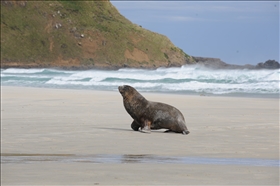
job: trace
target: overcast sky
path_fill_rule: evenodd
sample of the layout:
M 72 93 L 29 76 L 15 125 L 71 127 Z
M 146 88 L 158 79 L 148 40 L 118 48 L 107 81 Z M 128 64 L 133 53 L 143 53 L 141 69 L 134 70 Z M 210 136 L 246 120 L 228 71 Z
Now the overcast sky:
M 110 1 L 118 9 L 121 14 L 134 23 L 140 25 L 144 28 L 165 35 L 177 46 L 182 49 L 188 54 L 193 56 L 210 57 L 214 57 L 219 58 L 227 63 L 234 64 L 256 64 L 260 62 L 264 62 L 269 59 L 273 59 L 279 61 L 279 1 L 251 1 L 245 2 L 237 1 L 235 2 L 229 1 L 139 1 Z

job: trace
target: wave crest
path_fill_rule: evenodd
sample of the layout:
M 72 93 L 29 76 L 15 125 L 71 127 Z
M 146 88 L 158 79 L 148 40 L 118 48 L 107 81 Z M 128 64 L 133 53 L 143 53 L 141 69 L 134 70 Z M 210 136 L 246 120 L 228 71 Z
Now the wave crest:
M 181 66 L 183 67 L 163 68 L 159 68 L 155 70 L 133 69 L 121 69 L 114 71 L 95 70 L 77 71 L 71 71 L 48 69 L 19 69 L 11 68 L 5 70 L 1 69 L 1 79 L 3 85 L 11 85 L 43 87 L 64 88 L 89 89 L 110 90 L 117 90 L 118 85 L 128 84 L 142 91 L 158 92 L 203 93 L 219 94 L 238 93 L 269 94 L 279 94 L 279 80 L 280 70 L 216 70 L 204 68 L 197 66 Z

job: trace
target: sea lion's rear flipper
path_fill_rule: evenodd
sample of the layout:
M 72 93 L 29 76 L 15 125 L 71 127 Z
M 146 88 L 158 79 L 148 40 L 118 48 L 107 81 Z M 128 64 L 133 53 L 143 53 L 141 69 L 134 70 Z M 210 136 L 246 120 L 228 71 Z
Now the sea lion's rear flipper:
M 186 135 L 190 133 L 190 132 L 186 130 L 181 133 L 184 135 Z

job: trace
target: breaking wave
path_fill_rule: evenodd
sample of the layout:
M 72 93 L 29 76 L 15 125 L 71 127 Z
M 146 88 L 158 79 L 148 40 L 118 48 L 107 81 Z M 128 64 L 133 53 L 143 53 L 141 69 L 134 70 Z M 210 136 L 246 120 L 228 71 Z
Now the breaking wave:
M 18 68 L 1 69 L 1 81 L 2 85 L 15 86 L 27 86 L 36 87 L 59 88 L 84 89 L 107 90 L 116 90 L 119 85 L 129 84 L 140 91 L 153 92 L 188 93 L 230 94 L 231 93 L 264 94 L 279 94 L 279 77 L 280 73 L 279 69 L 275 70 L 215 70 L 197 66 L 181 66 L 183 67 L 165 68 L 159 68 L 155 70 L 134 69 L 104 70 L 66 71 L 68 70 L 44 69 L 16 69 Z

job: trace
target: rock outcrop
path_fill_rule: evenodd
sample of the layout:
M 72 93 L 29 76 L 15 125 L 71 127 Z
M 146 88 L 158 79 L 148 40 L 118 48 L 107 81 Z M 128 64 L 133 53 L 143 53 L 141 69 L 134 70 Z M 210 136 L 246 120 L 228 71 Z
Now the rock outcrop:
M 278 62 L 274 60 L 267 60 L 266 62 L 262 63 L 262 62 L 257 64 L 256 67 L 258 69 L 279 69 L 280 67 L 279 62 Z
M 218 58 L 197 57 L 195 57 L 193 56 L 192 58 L 194 59 L 195 63 L 206 67 L 208 68 L 219 69 L 280 69 L 279 62 L 278 62 L 274 60 L 269 60 L 264 63 L 258 63 L 256 66 L 248 64 L 246 65 L 238 65 L 228 64 L 222 61 Z

